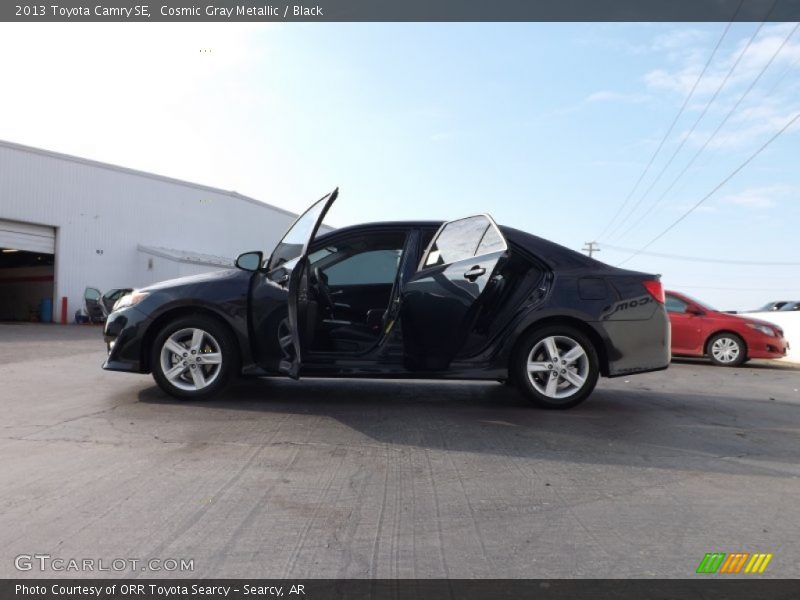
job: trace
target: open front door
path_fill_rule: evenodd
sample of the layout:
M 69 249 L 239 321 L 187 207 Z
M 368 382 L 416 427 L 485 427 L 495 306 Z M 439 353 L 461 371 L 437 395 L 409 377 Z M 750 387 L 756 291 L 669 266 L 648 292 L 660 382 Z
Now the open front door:
M 302 357 L 302 342 L 308 302 L 308 249 L 326 214 L 338 195 L 338 188 L 315 203 L 295 221 L 274 250 L 267 264 L 267 272 L 272 273 L 282 269 L 288 284 L 288 317 L 285 329 L 280 332 L 280 344 L 283 357 L 279 364 L 279 371 L 293 378 L 298 378 Z
M 86 287 L 84 294 L 84 309 L 91 323 L 102 323 L 106 316 L 103 310 L 101 302 L 102 294 L 99 289 L 91 287 Z
M 424 255 L 416 273 L 406 282 L 401 295 L 400 319 L 402 326 L 405 365 L 409 370 L 445 370 L 462 347 L 471 333 L 485 293 L 493 284 L 499 265 L 507 253 L 507 242 L 489 215 L 478 215 L 445 223 L 438 231 Z
M 281 332 L 280 343 L 283 357 L 278 366 L 279 371 L 295 379 L 299 376 L 302 357 L 301 339 L 306 320 L 306 310 L 308 306 L 308 247 L 316 234 L 329 209 L 339 194 L 339 187 L 329 194 L 318 200 L 294 222 L 273 251 L 267 264 L 267 271 L 271 273 L 280 268 L 285 269 L 288 280 L 288 316 L 286 330 Z

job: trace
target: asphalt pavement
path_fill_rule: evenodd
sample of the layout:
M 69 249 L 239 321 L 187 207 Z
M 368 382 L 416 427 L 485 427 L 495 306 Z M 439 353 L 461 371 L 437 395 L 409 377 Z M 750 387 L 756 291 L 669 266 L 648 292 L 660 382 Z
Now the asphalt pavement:
M 0 577 L 98 576 L 97 572 L 17 571 L 15 557 L 42 553 L 61 559 L 185 559 L 193 561 L 193 572 L 105 572 L 102 576 L 319 578 L 515 577 L 692 577 L 705 552 L 770 552 L 774 556 L 762 577 L 800 577 L 800 370 L 762 363 L 727 370 L 698 361 L 675 363 L 667 371 L 602 381 L 588 402 L 569 412 L 535 410 L 516 391 L 498 383 L 401 381 L 261 379 L 237 383 L 214 401 L 178 402 L 161 393 L 149 376 L 104 372 L 99 368 L 105 354 L 99 327 L 0 324 L 0 456 Z

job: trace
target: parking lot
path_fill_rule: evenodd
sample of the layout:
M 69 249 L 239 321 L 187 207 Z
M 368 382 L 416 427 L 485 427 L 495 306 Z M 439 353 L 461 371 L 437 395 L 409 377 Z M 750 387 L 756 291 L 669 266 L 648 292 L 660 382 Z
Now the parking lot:
M 63 558 L 193 558 L 196 577 L 691 577 L 706 552 L 769 552 L 775 555 L 763 577 L 800 577 L 800 370 L 760 362 L 736 370 L 713 367 L 698 361 L 675 364 L 665 372 L 601 381 L 592 398 L 574 411 L 550 412 L 533 409 L 514 390 L 497 383 L 303 380 L 257 380 L 237 383 L 215 401 L 179 403 L 162 394 L 150 377 L 101 371 L 104 349 L 99 328 L 0 324 L 0 409 L 2 413 L 0 496 L 0 577 L 64 575 L 60 572 L 16 571 L 13 559 L 20 554 L 44 553 Z M 133 573 L 136 577 L 165 577 L 171 573 Z

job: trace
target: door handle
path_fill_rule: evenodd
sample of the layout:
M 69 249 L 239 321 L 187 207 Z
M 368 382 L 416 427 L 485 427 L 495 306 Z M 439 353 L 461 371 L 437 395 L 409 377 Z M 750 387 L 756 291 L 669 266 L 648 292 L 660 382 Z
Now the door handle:
M 464 278 L 473 281 L 482 275 L 486 274 L 486 269 L 480 266 L 474 266 L 469 270 L 464 273 Z

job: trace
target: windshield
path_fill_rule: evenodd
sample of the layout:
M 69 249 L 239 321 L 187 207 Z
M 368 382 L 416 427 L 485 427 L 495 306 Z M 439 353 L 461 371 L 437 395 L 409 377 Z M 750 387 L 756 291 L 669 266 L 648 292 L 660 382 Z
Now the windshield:
M 298 258 L 303 254 L 306 244 L 310 242 L 316 226 L 322 212 L 325 208 L 330 195 L 327 195 L 313 205 L 302 215 L 298 218 L 273 251 L 266 269 L 271 270 Z

